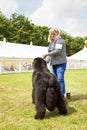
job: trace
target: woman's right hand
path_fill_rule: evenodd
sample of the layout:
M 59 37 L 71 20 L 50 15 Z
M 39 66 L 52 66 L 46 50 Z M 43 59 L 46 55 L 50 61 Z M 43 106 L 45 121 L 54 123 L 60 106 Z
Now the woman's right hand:
M 41 57 L 44 59 L 49 55 L 47 54 L 46 54 Z

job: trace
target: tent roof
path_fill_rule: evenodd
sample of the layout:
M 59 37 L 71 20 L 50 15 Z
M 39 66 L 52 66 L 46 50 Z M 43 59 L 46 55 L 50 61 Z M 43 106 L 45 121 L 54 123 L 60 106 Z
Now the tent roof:
M 83 49 L 73 55 L 67 58 L 70 59 L 83 60 L 87 60 L 87 48 L 84 47 Z
M 42 55 L 46 54 L 48 51 L 48 47 L 44 47 L 32 45 L 19 44 L 15 43 L 11 43 L 3 41 L 0 41 L 0 57 L 6 57 L 13 58 L 11 57 L 18 58 L 29 58 L 42 57 Z

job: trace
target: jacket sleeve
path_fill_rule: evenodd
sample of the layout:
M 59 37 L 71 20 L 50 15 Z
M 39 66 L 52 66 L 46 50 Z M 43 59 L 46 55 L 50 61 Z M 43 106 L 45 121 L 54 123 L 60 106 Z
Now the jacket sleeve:
M 61 43 L 56 42 L 55 47 L 55 49 L 49 52 L 48 53 L 49 57 L 50 56 L 60 55 L 63 47 L 63 44 Z

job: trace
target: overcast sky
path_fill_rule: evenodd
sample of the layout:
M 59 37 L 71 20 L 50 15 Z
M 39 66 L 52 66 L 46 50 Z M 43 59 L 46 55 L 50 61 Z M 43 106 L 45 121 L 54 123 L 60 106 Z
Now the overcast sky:
M 6 17 L 10 17 L 12 13 L 15 13 L 22 14 L 30 19 L 36 25 L 44 25 L 50 27 L 57 27 L 60 31 L 60 29 L 63 30 L 69 34 L 73 36 L 83 36 L 81 37 L 87 36 L 87 0 L 0 0 L 0 10 Z

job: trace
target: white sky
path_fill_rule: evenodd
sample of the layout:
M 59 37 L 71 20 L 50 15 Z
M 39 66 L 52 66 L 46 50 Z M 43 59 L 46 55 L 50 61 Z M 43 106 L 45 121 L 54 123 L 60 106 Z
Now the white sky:
M 12 13 L 15 13 L 22 14 L 30 19 L 36 25 L 44 25 L 50 27 L 57 27 L 59 29 L 63 30 L 69 34 L 73 36 L 83 36 L 81 37 L 87 36 L 87 0 L 53 0 L 0 0 L 0 11 L 2 11 L 2 13 L 8 17 L 10 17 Z

